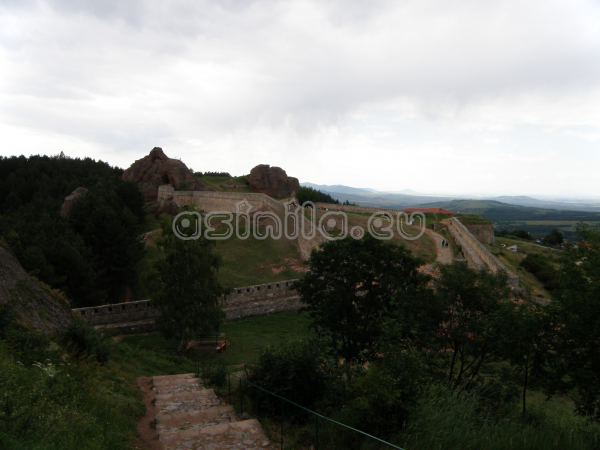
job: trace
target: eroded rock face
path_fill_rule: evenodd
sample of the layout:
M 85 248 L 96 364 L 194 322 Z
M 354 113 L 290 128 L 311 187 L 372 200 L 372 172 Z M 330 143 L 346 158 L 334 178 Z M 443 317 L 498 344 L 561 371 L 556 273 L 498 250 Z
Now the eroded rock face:
M 172 217 L 175 217 L 179 211 L 179 207 L 175 201 L 173 197 L 167 199 L 163 202 L 158 202 L 153 205 L 152 211 L 157 218 L 162 214 L 168 214 Z
M 183 162 L 173 159 L 168 158 L 160 147 L 154 147 L 148 156 L 134 162 L 123 174 L 123 179 L 130 181 L 136 184 L 142 193 L 146 201 L 152 201 L 157 199 L 158 191 L 158 187 L 162 185 L 169 184 L 177 189 L 183 181 L 187 183 L 185 190 L 195 190 L 200 191 L 206 189 L 204 185 L 199 181 L 195 177 Z
M 263 193 L 272 197 L 288 197 L 299 188 L 299 182 L 297 178 L 292 177 L 288 177 L 285 171 L 278 167 L 272 167 L 262 164 L 253 168 L 248 178 L 250 188 L 255 192 L 259 193 Z
M 64 202 L 61 208 L 60 215 L 64 217 L 68 216 L 75 202 L 88 192 L 88 189 L 81 187 L 76 188 L 70 195 L 66 197 Z
M 18 261 L 10 251 L 0 246 L 0 306 L 9 301 L 14 301 L 14 312 L 18 320 L 46 333 L 58 332 L 66 328 L 71 321 L 71 310 L 65 299 L 60 297 L 57 293 L 33 279 L 27 274 Z

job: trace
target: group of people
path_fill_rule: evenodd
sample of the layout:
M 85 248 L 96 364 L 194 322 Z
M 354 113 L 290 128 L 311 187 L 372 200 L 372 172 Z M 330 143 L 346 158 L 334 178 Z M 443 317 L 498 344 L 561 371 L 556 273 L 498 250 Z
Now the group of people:
M 448 247 L 449 243 L 449 241 L 444 239 L 443 239 L 441 243 L 441 246 L 444 247 Z

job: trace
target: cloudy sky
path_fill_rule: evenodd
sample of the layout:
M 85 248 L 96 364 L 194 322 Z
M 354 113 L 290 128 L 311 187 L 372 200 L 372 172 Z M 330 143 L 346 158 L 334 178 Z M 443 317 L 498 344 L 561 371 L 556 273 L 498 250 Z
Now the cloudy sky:
M 65 154 L 74 157 L 89 156 L 125 168 L 159 145 L 169 157 L 179 158 L 196 171 L 226 171 L 240 176 L 259 163 L 279 166 L 305 182 L 436 193 L 561 194 L 600 196 L 600 2 L 588 0 L 495 1 L 402 0 L 274 1 L 265 0 L 181 1 L 54 1 L 0 0 L 0 155 Z

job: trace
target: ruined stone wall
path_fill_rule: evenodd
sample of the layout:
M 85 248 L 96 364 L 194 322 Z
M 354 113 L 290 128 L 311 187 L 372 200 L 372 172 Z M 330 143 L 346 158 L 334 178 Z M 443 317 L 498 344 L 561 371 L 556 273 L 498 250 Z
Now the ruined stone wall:
M 233 320 L 248 316 L 263 315 L 281 311 L 298 310 L 302 306 L 298 294 L 291 287 L 294 280 L 283 281 L 236 288 L 224 303 L 223 308 L 226 314 L 226 320 Z M 158 310 L 152 307 L 149 299 L 140 301 L 93 307 L 72 309 L 73 313 L 95 326 L 106 326 L 122 334 L 130 332 L 152 331 L 154 327 L 154 320 L 158 314 Z
M 237 212 L 236 203 L 246 200 L 252 207 L 248 212 L 252 213 L 266 206 L 276 214 L 281 220 L 282 225 L 285 218 L 285 208 L 282 203 L 264 194 L 256 193 L 219 192 L 209 191 L 175 191 L 171 185 L 160 186 L 157 200 L 160 205 L 169 198 L 173 198 L 176 204 L 180 207 L 195 204 L 197 208 L 206 212 L 214 212 L 221 211 L 235 213 Z M 325 240 L 318 232 L 314 239 L 307 238 L 301 234 L 294 241 L 300 255 L 303 260 L 308 259 L 312 250 L 320 245 Z M 309 224 L 308 220 L 300 213 L 301 220 L 305 221 L 305 226 Z
M 494 245 L 495 241 L 493 229 L 494 227 L 493 223 L 488 222 L 484 223 L 462 223 L 476 239 L 480 242 L 484 244 L 489 244 Z
M 482 244 L 470 232 L 457 218 L 450 218 L 449 222 L 463 240 L 463 242 L 468 244 L 468 245 L 487 266 L 494 273 L 503 270 L 507 272 L 509 277 L 509 285 L 512 287 L 518 287 L 518 277 L 505 266 Z M 467 246 L 467 254 L 471 251 Z M 470 261 L 466 254 L 467 261 Z M 466 250 L 464 246 L 462 250 Z
M 461 249 L 461 251 L 469 267 L 473 269 L 478 270 L 486 266 L 483 260 L 479 256 L 475 250 L 453 225 L 452 223 L 447 223 L 448 229 L 455 242 Z
M 366 207 L 351 205 L 341 205 L 325 203 L 320 202 L 316 202 L 315 205 L 318 208 L 328 209 L 331 210 L 349 212 L 362 213 L 366 213 L 371 214 L 382 211 L 388 212 L 394 215 L 402 212 L 402 210 L 396 209 L 384 208 L 370 207 Z

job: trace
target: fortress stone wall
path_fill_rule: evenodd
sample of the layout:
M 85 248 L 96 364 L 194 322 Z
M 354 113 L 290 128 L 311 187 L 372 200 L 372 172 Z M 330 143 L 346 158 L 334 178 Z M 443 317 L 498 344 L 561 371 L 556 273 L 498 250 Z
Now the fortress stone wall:
M 283 311 L 298 310 L 303 306 L 297 293 L 291 287 L 295 279 L 252 286 L 240 287 L 233 290 L 224 303 L 223 308 L 226 314 L 226 320 L 235 320 L 243 317 L 268 314 Z M 148 299 L 139 301 L 85 308 L 77 308 L 72 310 L 75 315 L 85 320 L 90 324 L 96 326 L 106 326 L 120 333 L 147 332 L 154 330 L 154 320 L 158 314 L 158 310 L 154 308 Z
M 371 207 L 367 207 L 351 205 L 342 205 L 325 203 L 319 202 L 315 202 L 315 207 L 320 208 L 338 211 L 372 214 L 378 212 L 384 211 L 395 215 L 402 212 L 402 210 L 398 209 L 383 208 Z
M 282 203 L 265 194 L 257 193 L 218 192 L 208 191 L 175 191 L 173 187 L 169 185 L 164 185 L 159 187 L 158 198 L 157 200 L 160 206 L 165 201 L 172 198 L 179 207 L 182 207 L 194 204 L 201 210 L 205 212 L 214 212 L 221 211 L 235 213 L 237 212 L 236 203 L 246 200 L 252 207 L 249 212 L 255 212 L 266 206 L 272 211 L 281 219 L 282 223 L 285 218 L 285 208 Z M 310 256 L 311 251 L 322 243 L 324 239 L 318 232 L 315 237 L 311 239 L 307 239 L 301 233 L 294 241 L 302 259 L 305 260 Z M 300 220 L 304 221 L 305 229 L 308 229 L 309 223 L 300 210 Z
M 470 267 L 476 268 L 487 267 L 493 272 L 496 273 L 501 270 L 506 271 L 509 277 L 509 285 L 514 288 L 518 287 L 519 278 L 503 264 L 456 218 L 450 218 L 447 222 L 449 231 L 457 243 L 462 247 L 463 253 Z
M 493 231 L 494 227 L 493 223 L 489 222 L 483 223 L 462 223 L 476 239 L 480 242 L 484 244 L 489 244 L 493 245 L 495 243 L 495 239 Z

